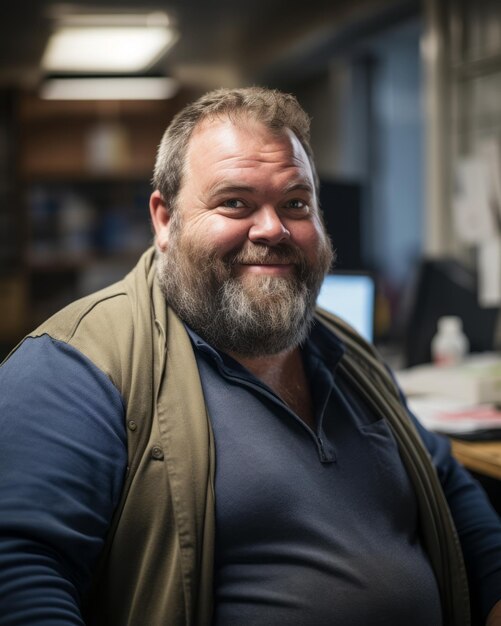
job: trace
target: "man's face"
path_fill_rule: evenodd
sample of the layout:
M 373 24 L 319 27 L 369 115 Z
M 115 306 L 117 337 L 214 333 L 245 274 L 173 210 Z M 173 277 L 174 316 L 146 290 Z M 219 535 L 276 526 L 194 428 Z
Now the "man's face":
M 167 300 L 177 313 L 205 339 L 220 349 L 248 356 L 276 353 L 294 347 L 304 339 L 311 321 L 314 304 L 322 279 L 332 260 L 332 252 L 319 216 L 312 173 L 307 155 L 295 135 L 288 128 L 276 134 L 260 123 L 248 120 L 236 123 L 226 119 L 204 121 L 194 132 L 188 147 L 182 184 L 173 215 L 163 226 L 156 225 L 157 242 L 162 251 L 159 274 Z

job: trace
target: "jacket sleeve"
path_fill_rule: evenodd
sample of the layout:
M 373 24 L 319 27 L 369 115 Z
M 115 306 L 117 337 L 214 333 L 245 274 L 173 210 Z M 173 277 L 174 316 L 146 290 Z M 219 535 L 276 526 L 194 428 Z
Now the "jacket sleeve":
M 501 521 L 480 485 L 452 456 L 450 443 L 447 437 L 433 433 L 424 428 L 416 417 L 410 414 L 424 443 L 430 454 L 446 497 L 460 539 L 469 580 L 474 611 L 480 615 L 483 624 L 492 606 L 501 598 Z
M 122 401 L 119 393 L 105 374 L 74 348 L 45 336 L 37 338 L 27 338 L 0 369 L 0 502 L 0 612 L 2 626 L 34 626 L 81 625 L 80 603 L 89 586 L 92 572 L 104 542 L 104 538 L 119 498 L 127 460 Z

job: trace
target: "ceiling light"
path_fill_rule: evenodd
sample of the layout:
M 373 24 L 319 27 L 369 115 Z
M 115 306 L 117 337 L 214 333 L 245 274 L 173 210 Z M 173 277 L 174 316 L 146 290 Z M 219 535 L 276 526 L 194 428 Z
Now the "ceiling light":
M 127 73 L 141 71 L 151 67 L 177 40 L 176 32 L 167 26 L 151 25 L 153 26 L 63 26 L 51 36 L 42 59 L 42 68 L 48 72 L 117 73 Z
M 59 78 L 49 79 L 44 82 L 40 90 L 40 98 L 50 100 L 147 100 L 172 98 L 180 88 L 177 80 L 167 77 L 102 77 L 100 78 Z
M 59 28 L 64 27 L 105 27 L 128 26 L 167 26 L 172 25 L 172 21 L 167 13 L 163 11 L 143 12 L 139 13 L 135 12 L 121 12 L 117 13 L 97 12 L 83 12 L 81 8 L 77 11 L 71 11 L 69 6 L 63 7 L 54 7 L 48 12 L 48 16 Z

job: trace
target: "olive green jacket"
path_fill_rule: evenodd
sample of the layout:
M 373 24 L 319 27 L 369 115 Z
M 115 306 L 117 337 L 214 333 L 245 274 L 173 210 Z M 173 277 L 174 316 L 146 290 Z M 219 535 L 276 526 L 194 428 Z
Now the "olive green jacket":
M 150 249 L 143 256 L 134 270 L 118 283 L 68 306 L 37 329 L 32 336 L 46 333 L 77 348 L 108 375 L 123 397 L 128 444 L 128 465 L 121 501 L 116 511 L 99 567 L 95 573 L 93 590 L 84 607 L 86 623 L 113 626 L 207 626 L 211 625 L 214 534 L 214 443 L 191 342 L 181 322 L 166 304 L 155 278 L 154 250 Z M 347 350 L 339 365 L 341 373 L 389 423 L 398 442 L 401 455 L 417 493 L 424 541 L 438 581 L 446 626 L 469 626 L 469 606 L 465 572 L 458 540 L 443 493 L 427 452 L 409 420 L 394 383 L 372 348 L 341 321 L 319 310 L 317 319 L 333 330 L 345 343 Z

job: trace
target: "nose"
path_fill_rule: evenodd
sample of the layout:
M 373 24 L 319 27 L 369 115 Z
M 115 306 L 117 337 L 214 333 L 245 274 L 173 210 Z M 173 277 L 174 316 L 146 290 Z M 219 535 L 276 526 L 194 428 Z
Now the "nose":
M 260 243 L 268 245 L 276 245 L 290 238 L 290 232 L 285 226 L 274 208 L 264 206 L 253 213 L 253 222 L 249 230 L 248 236 L 251 241 L 255 243 Z

